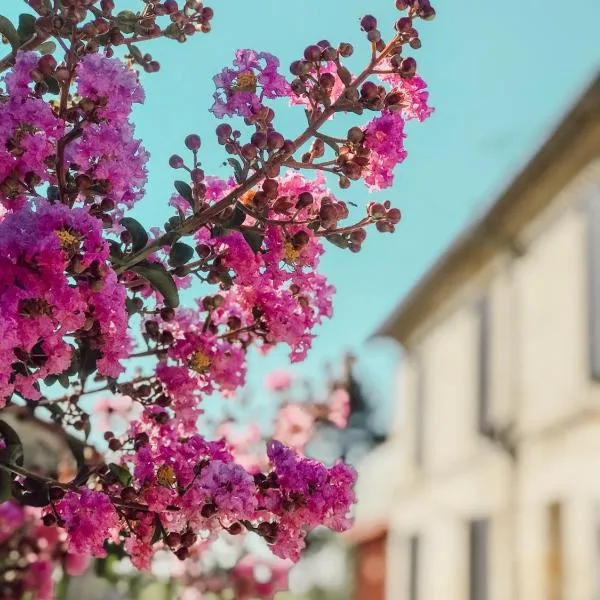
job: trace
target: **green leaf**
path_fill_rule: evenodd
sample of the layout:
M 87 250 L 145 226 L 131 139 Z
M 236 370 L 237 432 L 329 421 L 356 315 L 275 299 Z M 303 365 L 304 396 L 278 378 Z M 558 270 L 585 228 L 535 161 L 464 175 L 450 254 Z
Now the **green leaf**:
M 58 377 L 58 381 L 61 386 L 65 389 L 68 389 L 70 386 L 69 377 L 68 375 L 63 373 Z
M 12 498 L 12 477 L 11 473 L 2 470 L 0 473 L 0 503 L 6 502 L 8 500 Z
M 239 204 L 237 203 L 233 211 L 231 218 L 225 224 L 225 226 L 232 229 L 236 229 L 243 224 L 246 218 L 246 214 Z
M 163 535 L 164 531 L 164 529 L 160 520 L 158 516 L 156 516 L 155 519 L 155 527 L 153 535 L 150 544 L 153 545 L 161 539 Z
M 0 451 L 0 460 L 6 463 L 10 463 L 22 466 L 24 461 L 23 445 L 18 434 L 9 424 L 2 420 L 0 420 L 0 435 L 5 443 L 5 448 Z
M 35 25 L 36 19 L 34 15 L 24 13 L 19 15 L 19 22 L 17 30 L 18 35 L 21 45 L 27 41 L 32 38 L 35 33 Z
M 119 13 L 116 18 L 117 25 L 123 33 L 133 33 L 137 22 L 137 14 L 130 10 L 124 10 Z
M 174 182 L 175 188 L 180 195 L 187 201 L 193 209 L 195 205 L 192 188 L 186 182 L 179 180 Z
M 243 231 L 243 236 L 246 241 L 255 254 L 259 252 L 263 244 L 264 234 L 255 232 L 247 231 Z
M 243 169 L 241 163 L 237 159 L 233 158 L 228 158 L 227 161 L 234 169 L 234 174 L 237 184 L 242 183 L 244 179 Z
M 131 55 L 138 64 L 143 65 L 144 62 L 142 53 L 137 46 L 136 46 L 132 44 L 128 46 Z
M 45 41 L 36 48 L 36 50 L 42 54 L 53 54 L 56 50 L 56 45 L 54 42 L 50 41 Z
M 145 247 L 148 241 L 148 235 L 144 227 L 136 220 L 130 217 L 121 218 L 120 224 L 128 231 L 132 238 L 132 248 L 135 253 Z
M 194 253 L 194 249 L 190 246 L 186 244 L 181 242 L 176 242 L 171 248 L 169 256 L 169 264 L 174 267 L 184 265 L 193 257 Z
M 20 46 L 20 42 L 18 33 L 11 21 L 4 16 L 0 15 L 0 34 L 7 39 L 11 46 L 14 52 Z
M 179 297 L 177 288 L 172 277 L 161 265 L 148 263 L 147 265 L 134 265 L 130 270 L 138 274 L 149 282 L 151 286 L 163 296 L 166 305 L 175 308 L 179 305 Z
M 48 186 L 46 194 L 47 196 L 48 201 L 52 203 L 56 202 L 59 198 L 59 190 L 57 186 L 50 185 L 52 186 Z
M 109 250 L 111 258 L 115 259 L 122 259 L 124 255 L 122 248 L 120 243 L 114 240 L 108 240 L 110 246 Z
M 49 92 L 53 94 L 59 94 L 60 90 L 60 86 L 57 80 L 53 77 L 49 75 L 45 75 L 44 77 L 44 81 L 48 87 L 48 92 Z
M 55 384 L 58 380 L 58 375 L 48 375 L 43 381 L 46 386 L 50 387 Z
M 86 344 L 82 344 L 80 350 L 79 371 L 79 375 L 83 384 L 87 379 L 87 378 L 97 370 L 97 361 L 100 357 L 100 352 L 96 349 L 92 349 Z
M 327 241 L 338 247 L 343 248 L 348 248 L 348 241 L 343 235 L 339 234 L 331 234 L 326 237 Z
M 129 316 L 131 316 L 138 313 L 139 311 L 137 304 L 134 300 L 134 299 L 128 297 L 125 301 L 126 307 L 127 312 Z
M 128 469 L 122 466 L 115 463 L 109 463 L 108 466 L 110 470 L 119 480 L 125 487 L 129 486 L 133 478 L 131 474 Z

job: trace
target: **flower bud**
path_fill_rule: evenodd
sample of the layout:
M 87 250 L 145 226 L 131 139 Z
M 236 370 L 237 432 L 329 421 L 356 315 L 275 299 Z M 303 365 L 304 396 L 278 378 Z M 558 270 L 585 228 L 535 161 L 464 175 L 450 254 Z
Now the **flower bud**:
M 183 159 L 179 155 L 173 154 L 169 159 L 169 166 L 175 169 L 178 169 L 183 167 L 184 163 Z
M 366 15 L 361 19 L 360 23 L 361 27 L 365 32 L 369 32 L 376 29 L 377 25 L 377 20 L 374 16 L 370 15 Z
M 312 62 L 316 62 L 320 60 L 322 49 L 317 45 L 312 45 L 305 48 L 304 53 L 304 58 L 308 61 Z
M 196 134 L 191 134 L 186 137 L 184 142 L 186 147 L 190 150 L 196 152 L 200 148 L 201 144 L 201 137 Z
M 348 57 L 352 55 L 354 50 L 352 45 L 348 43 L 343 42 L 339 45 L 338 50 L 340 56 L 344 57 Z
M 274 131 L 270 131 L 267 136 L 267 147 L 270 151 L 277 150 L 283 147 L 285 140 L 283 136 L 278 132 Z

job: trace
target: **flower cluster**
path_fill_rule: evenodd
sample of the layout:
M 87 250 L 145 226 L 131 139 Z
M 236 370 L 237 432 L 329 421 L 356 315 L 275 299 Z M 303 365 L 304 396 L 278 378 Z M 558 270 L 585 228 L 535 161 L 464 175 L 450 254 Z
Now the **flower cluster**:
M 289 85 L 283 76 L 278 72 L 279 60 L 272 54 L 265 52 L 256 52 L 250 49 L 236 51 L 235 58 L 233 62 L 234 68 L 224 68 L 213 80 L 217 90 L 214 95 L 214 103 L 211 110 L 216 117 L 233 116 L 249 117 L 256 113 L 262 105 L 264 98 L 272 99 L 287 96 L 289 92 Z
M 147 2 L 139 13 L 116 9 L 116 0 L 47 2 L 26 0 L 34 15 L 21 15 L 17 29 L 3 18 L 2 33 L 13 49 L 0 64 L 0 158 L 0 409 L 15 404 L 52 418 L 62 435 L 73 428 L 85 436 L 83 451 L 74 443 L 78 470 L 67 482 L 27 468 L 19 435 L 0 419 L 0 466 L 2 493 L 15 499 L 0 505 L 0 543 L 8 549 L 9 569 L 0 573 L 0 599 L 34 591 L 37 599 L 51 599 L 54 566 L 73 574 L 84 568 L 89 557 L 103 557 L 112 544 L 122 550 L 139 570 L 148 568 L 159 549 L 182 560 L 204 554 L 218 537 L 259 536 L 280 559 L 298 560 L 308 531 L 321 525 L 338 532 L 349 528 L 355 472 L 341 461 L 329 467 L 303 454 L 314 429 L 321 424 L 344 428 L 351 408 L 344 386 L 331 387 L 326 401 L 293 402 L 292 379 L 281 372 L 267 382 L 271 393 L 283 395 L 266 450 L 257 424 L 242 432 L 223 423 L 212 442 L 200 429 L 207 424 L 201 404 L 211 395 L 234 397 L 246 384 L 249 350 L 266 353 L 279 344 L 288 347 L 290 363 L 305 360 L 320 324 L 332 315 L 333 287 L 318 267 L 328 244 L 358 253 L 370 228 L 392 233 L 402 214 L 387 201 L 364 203 L 363 209 L 331 192 L 332 183 L 345 190 L 356 180 L 377 191 L 393 184 L 395 166 L 405 159 L 406 122 L 424 120 L 431 114 L 426 87 L 406 49 L 421 47 L 416 23 L 435 16 L 428 0 L 395 0 L 403 14 L 387 37 L 371 14 L 359 22 L 367 40 L 365 69 L 354 74 L 345 62 L 355 51 L 347 42 L 310 44 L 290 66 L 291 82 L 281 73 L 279 59 L 267 52 L 237 50 L 233 64 L 216 75 L 212 116 L 234 118 L 240 129 L 223 120 L 214 131 L 233 175 L 220 179 L 205 172 L 201 137 L 193 132 L 185 137 L 186 158 L 173 153 L 168 164 L 183 175 L 168 203 L 173 213 L 163 225 L 147 228 L 127 212 L 144 196 L 149 156 L 135 130 L 131 112 L 145 97 L 137 67 L 150 74 L 159 71 L 160 63 L 137 45 L 159 37 L 180 41 L 211 30 L 212 10 L 199 0 Z M 240 563 L 229 581 L 240 599 L 257 594 L 267 598 L 285 585 L 285 568 L 262 583 L 255 580 L 251 563 Z M 307 125 L 294 135 L 275 129 L 277 105 L 303 107 Z M 339 112 L 353 120 L 345 131 L 324 133 Z M 42 509 L 44 526 L 37 524 L 17 502 Z M 103 437 L 107 447 L 105 461 L 87 445 Z M 184 296 L 195 300 L 181 307 Z
M 37 600 L 52 600 L 54 585 L 53 576 L 54 566 L 57 561 L 61 562 L 66 573 L 71 576 L 77 576 L 83 573 L 89 565 L 89 557 L 85 554 L 77 553 L 72 549 L 67 549 L 66 534 L 55 527 L 47 526 L 41 522 L 39 509 L 28 508 L 18 505 L 14 500 L 0 504 L 0 544 L 2 548 L 4 577 L 0 579 L 0 598 L 12 599 L 26 597 L 29 592 Z
M 85 208 L 73 208 L 40 200 L 33 207 L 24 206 L 5 215 L 0 224 L 0 327 L 3 333 L 0 343 L 0 398 L 4 400 L 15 391 L 25 398 L 36 399 L 40 397 L 39 382 L 46 377 L 60 374 L 69 369 L 75 350 L 68 338 L 74 336 L 84 340 L 89 351 L 97 354 L 100 372 L 109 376 L 118 376 L 122 368 L 119 361 L 128 355 L 127 315 L 124 304 L 126 291 L 118 282 L 115 273 L 107 262 L 109 244 L 103 239 L 101 225 Z

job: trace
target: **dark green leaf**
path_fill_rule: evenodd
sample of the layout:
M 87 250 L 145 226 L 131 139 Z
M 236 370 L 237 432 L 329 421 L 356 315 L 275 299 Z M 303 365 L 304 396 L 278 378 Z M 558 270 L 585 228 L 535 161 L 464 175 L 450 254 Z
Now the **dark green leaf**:
M 69 377 L 68 375 L 63 373 L 58 377 L 58 381 L 61 386 L 67 390 L 70 386 Z
M 66 436 L 66 440 L 70 450 L 77 464 L 78 472 L 81 472 L 85 465 L 85 459 L 84 454 L 85 444 L 81 442 L 81 441 L 70 436 Z
M 190 246 L 186 244 L 181 242 L 176 242 L 171 248 L 169 256 L 169 264 L 174 267 L 184 265 L 193 257 L 194 253 L 194 249 Z
M 119 13 L 116 18 L 117 25 L 123 33 L 132 33 L 134 32 L 137 19 L 136 13 L 132 11 L 128 10 L 124 10 Z
M 108 240 L 110 248 L 109 247 L 110 254 L 112 258 L 120 259 L 123 258 L 124 254 L 120 243 L 114 240 Z
M 140 265 L 131 266 L 131 271 L 135 272 L 148 281 L 154 289 L 162 295 L 167 306 L 175 308 L 179 305 L 179 297 L 177 288 L 171 275 L 161 266 L 156 264 Z
M 34 15 L 24 13 L 19 15 L 19 24 L 17 30 L 18 36 L 20 41 L 20 45 L 29 40 L 35 33 L 35 25 L 36 19 Z
M 58 375 L 50 375 L 43 379 L 44 385 L 45 385 L 49 387 L 55 384 L 56 383 L 58 379 Z
M 0 437 L 5 441 L 5 448 L 0 451 L 0 460 L 6 463 L 10 463 L 22 466 L 24 461 L 23 446 L 19 436 L 15 430 L 3 420 L 0 420 Z
M 211 237 L 215 238 L 216 237 L 220 237 L 226 235 L 229 231 L 224 227 L 220 225 L 216 225 L 212 227 L 211 232 Z
M 50 41 L 45 41 L 36 48 L 36 50 L 42 54 L 53 54 L 56 50 L 56 46 L 54 42 Z
M 12 475 L 8 472 L 2 470 L 0 473 L 0 503 L 5 502 L 11 498 L 12 498 Z
M 137 46 L 136 46 L 132 44 L 128 46 L 131 55 L 139 65 L 144 63 L 142 53 Z
M 56 421 L 61 421 L 64 416 L 65 412 L 59 405 L 52 403 L 46 406 L 47 409 L 51 414 L 52 419 Z
M 100 357 L 99 351 L 95 349 L 91 349 L 88 345 L 82 344 L 80 351 L 79 372 L 80 377 L 83 384 L 87 379 L 87 378 L 97 370 L 97 361 Z
M 162 524 L 160 520 L 157 515 L 157 517 L 155 517 L 155 527 L 153 535 L 150 544 L 153 545 L 161 539 L 163 535 L 164 530 Z
M 225 226 L 232 229 L 236 229 L 243 224 L 246 218 L 246 214 L 238 203 L 235 207 L 232 214 L 231 218 L 226 222 Z
M 348 248 L 348 241 L 343 235 L 339 234 L 332 234 L 327 236 L 326 237 L 327 241 L 338 247 L 343 248 Z
M 11 21 L 7 18 L 1 15 L 0 16 L 0 34 L 5 37 L 12 47 L 15 52 L 20 45 L 19 36 L 17 31 Z
M 59 198 L 59 191 L 57 186 L 50 185 L 52 186 L 48 186 L 46 194 L 47 194 L 47 199 L 52 203 L 56 202 Z
M 109 463 L 108 466 L 110 470 L 119 480 L 123 486 L 129 486 L 132 480 L 132 476 L 128 469 L 122 466 L 115 463 Z
M 137 304 L 134 300 L 134 299 L 128 297 L 125 302 L 126 304 L 126 309 L 129 316 L 133 315 L 139 312 L 139 310 Z
M 264 234 L 256 232 L 247 231 L 243 231 L 244 238 L 252 250 L 257 254 L 261 249 L 264 237 Z
M 49 75 L 45 75 L 47 76 L 44 76 L 44 81 L 48 87 L 48 91 L 53 94 L 58 94 L 60 91 L 60 86 L 57 80 L 53 77 Z
M 132 238 L 132 248 L 135 253 L 145 247 L 148 241 L 148 235 L 144 227 L 136 220 L 130 217 L 121 218 L 120 224 L 128 231 Z
M 173 183 L 177 191 L 190 205 L 193 209 L 196 206 L 194 201 L 192 188 L 185 181 L 178 180 Z
M 47 489 L 41 488 L 34 491 L 28 491 L 23 493 L 19 498 L 19 502 L 27 506 L 29 506 L 41 508 L 46 506 L 50 503 Z
M 234 174 L 237 184 L 242 183 L 244 179 L 243 169 L 241 163 L 237 159 L 233 158 L 228 158 L 227 161 L 234 169 Z

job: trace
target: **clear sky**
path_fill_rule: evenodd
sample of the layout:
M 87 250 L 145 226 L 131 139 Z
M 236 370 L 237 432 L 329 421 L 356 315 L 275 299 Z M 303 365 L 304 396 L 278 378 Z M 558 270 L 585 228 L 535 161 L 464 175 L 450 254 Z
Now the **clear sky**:
M 487 206 L 540 144 L 558 119 L 600 67 L 600 1 L 522 0 L 515 4 L 490 0 L 436 1 L 437 20 L 419 25 L 424 47 L 415 53 L 421 75 L 428 81 L 435 113 L 427 123 L 409 127 L 408 158 L 398 169 L 395 187 L 380 195 L 402 209 L 404 218 L 394 235 L 370 235 L 359 255 L 330 247 L 321 267 L 338 289 L 333 320 L 322 327 L 309 358 L 298 370 L 308 374 L 318 373 L 326 360 L 336 361 L 347 347 L 358 350 L 366 380 L 387 392 L 396 352 L 391 345 L 364 342 L 465 224 Z M 377 17 L 383 30 L 398 17 L 393 0 L 304 0 L 298 3 L 279 0 L 206 0 L 215 9 L 214 30 L 209 35 L 193 37 L 188 44 L 162 41 L 146 47 L 163 66 L 159 74 L 143 75 L 148 101 L 136 111 L 137 132 L 152 155 L 147 195 L 135 213 L 147 226 L 163 222 L 176 173 L 165 166 L 170 154 L 182 151 L 184 135 L 195 131 L 203 137 L 202 163 L 206 171 L 226 177 L 228 170 L 221 165 L 223 155 L 214 141 L 215 120 L 208 111 L 213 96 L 212 75 L 230 62 L 236 47 L 270 51 L 281 58 L 284 69 L 308 45 L 326 37 L 330 42 L 349 41 L 355 45 L 357 58 L 367 50 L 357 21 L 367 10 Z M 253 359 L 250 380 L 257 383 L 270 368 L 285 366 L 285 353 L 276 353 L 270 359 Z M 280 109 L 278 127 L 292 138 L 302 123 L 302 110 Z M 362 185 L 355 185 L 340 196 L 360 204 L 371 197 Z M 1 10 L 12 18 L 24 4 L 19 0 L 1 0 Z

